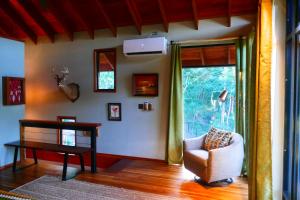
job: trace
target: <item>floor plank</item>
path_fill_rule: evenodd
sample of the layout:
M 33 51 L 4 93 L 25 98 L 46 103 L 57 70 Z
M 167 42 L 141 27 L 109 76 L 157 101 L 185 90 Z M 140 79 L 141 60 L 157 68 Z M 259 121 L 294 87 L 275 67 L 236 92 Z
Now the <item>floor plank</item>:
M 248 187 L 246 179 L 242 178 L 236 178 L 234 183 L 225 187 L 207 187 L 194 182 L 194 175 L 180 166 L 170 166 L 162 162 L 135 160 L 122 160 L 107 169 L 98 169 L 98 173 L 93 174 L 88 171 L 79 174 L 75 179 L 94 183 L 108 185 L 141 191 L 159 194 L 190 199 L 217 200 L 243 200 L 247 199 Z M 32 165 L 16 172 L 13 174 L 11 168 L 1 171 L 0 172 L 0 189 L 8 191 L 47 174 L 57 176 L 62 174 L 62 165 L 57 163 L 46 161 L 39 161 L 39 165 Z M 68 175 L 79 172 L 79 166 L 71 165 L 68 169 Z M 27 165 L 32 162 L 30 160 L 23 164 Z

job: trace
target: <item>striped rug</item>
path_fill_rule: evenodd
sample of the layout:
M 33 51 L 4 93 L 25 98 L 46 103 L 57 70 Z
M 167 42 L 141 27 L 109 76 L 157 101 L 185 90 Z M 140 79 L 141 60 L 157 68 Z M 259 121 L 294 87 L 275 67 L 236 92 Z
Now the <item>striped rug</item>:
M 179 199 L 177 198 L 149 193 L 132 190 L 110 186 L 103 185 L 90 183 L 77 180 L 73 179 L 66 181 L 61 181 L 61 177 L 47 176 L 42 176 L 42 177 L 19 187 L 11 191 L 23 195 L 30 195 L 33 199 L 48 200 L 99 200 L 132 200 L 130 199 L 139 200 L 162 200 Z

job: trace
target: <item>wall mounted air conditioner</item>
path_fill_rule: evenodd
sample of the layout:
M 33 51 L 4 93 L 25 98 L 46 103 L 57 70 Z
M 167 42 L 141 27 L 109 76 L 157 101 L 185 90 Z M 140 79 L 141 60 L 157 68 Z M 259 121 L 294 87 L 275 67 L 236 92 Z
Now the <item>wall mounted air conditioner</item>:
M 159 54 L 163 54 L 163 55 L 167 53 L 167 41 L 165 37 L 156 37 L 152 38 L 134 39 L 128 40 L 124 40 L 123 45 L 123 53 L 127 56 L 140 55 Z

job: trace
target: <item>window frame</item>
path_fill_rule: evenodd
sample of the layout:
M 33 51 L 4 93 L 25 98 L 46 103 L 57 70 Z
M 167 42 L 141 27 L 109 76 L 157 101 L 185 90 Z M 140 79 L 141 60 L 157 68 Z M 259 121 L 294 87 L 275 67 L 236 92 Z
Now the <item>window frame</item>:
M 223 42 L 219 43 L 219 42 L 208 44 L 203 44 L 191 45 L 181 46 L 181 50 L 183 48 L 203 48 L 208 47 L 225 46 L 229 46 L 234 45 L 235 47 L 236 43 L 233 41 L 229 41 L 231 42 Z M 208 65 L 190 66 L 186 66 L 182 65 L 182 67 L 181 71 L 183 72 L 184 69 L 195 68 L 209 68 L 226 67 L 234 67 L 236 71 L 237 69 L 237 61 L 235 56 L 235 64 L 231 64 L 215 65 Z M 235 113 L 237 108 L 237 104 L 235 107 Z M 235 124 L 236 122 L 236 115 L 235 117 Z M 235 78 L 237 78 L 236 75 L 235 73 Z M 181 62 L 182 64 L 182 61 Z
M 75 120 L 76 123 L 77 120 L 75 116 L 57 116 L 57 121 L 62 122 L 62 120 L 67 119 Z M 57 144 L 63 145 L 62 140 L 63 136 L 62 138 L 62 130 L 64 129 L 58 129 L 57 132 Z M 76 130 L 74 130 L 75 132 L 75 146 L 77 146 L 77 143 Z
M 185 69 L 202 68 L 222 68 L 231 67 L 235 68 L 236 71 L 237 69 L 236 64 L 230 64 L 226 65 L 213 65 L 201 66 L 197 67 L 193 66 L 183 67 L 182 65 L 182 74 L 184 69 Z M 235 124 L 235 128 L 234 132 L 236 129 L 236 114 L 234 117 Z M 238 105 L 235 105 L 235 113 L 236 111 L 236 106 Z M 185 138 L 185 132 L 183 133 L 184 135 Z M 235 74 L 235 79 L 236 77 L 236 72 Z M 236 87 L 235 90 L 236 92 Z M 191 139 L 190 137 L 189 139 Z
M 208 47 L 225 46 L 229 46 L 234 45 L 235 47 L 236 43 L 232 41 L 229 42 L 227 43 L 228 42 L 221 43 L 217 43 L 198 45 L 193 45 L 181 46 L 181 49 L 186 48 L 203 48 Z M 235 59 L 235 64 L 231 64 L 217 65 L 208 65 L 192 66 L 186 66 L 182 65 L 182 69 L 185 68 L 199 68 L 216 67 L 236 67 L 236 57 Z
M 117 80 L 116 59 L 117 55 L 116 52 L 116 48 L 108 48 L 104 49 L 94 49 L 93 54 L 93 61 L 94 81 L 94 92 L 103 93 L 116 93 L 117 87 Z M 114 67 L 114 88 L 112 89 L 100 89 L 99 86 L 99 58 L 100 60 L 99 54 L 101 53 L 114 53 L 113 63 L 112 63 Z

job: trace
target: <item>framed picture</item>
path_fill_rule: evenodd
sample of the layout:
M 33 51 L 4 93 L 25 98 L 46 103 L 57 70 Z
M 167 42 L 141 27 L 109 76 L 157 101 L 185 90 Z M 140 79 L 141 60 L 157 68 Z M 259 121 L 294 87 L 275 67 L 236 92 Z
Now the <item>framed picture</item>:
M 94 92 L 116 92 L 116 82 L 117 84 L 116 75 L 116 48 L 111 48 L 109 49 L 95 49 L 94 52 Z
M 158 96 L 158 75 L 157 73 L 153 73 L 151 74 L 133 74 L 133 95 L 136 96 Z
M 25 80 L 24 78 L 16 77 L 2 77 L 3 93 L 3 105 L 16 105 L 25 104 Z
M 121 121 L 121 103 L 108 103 L 108 120 L 111 121 Z

